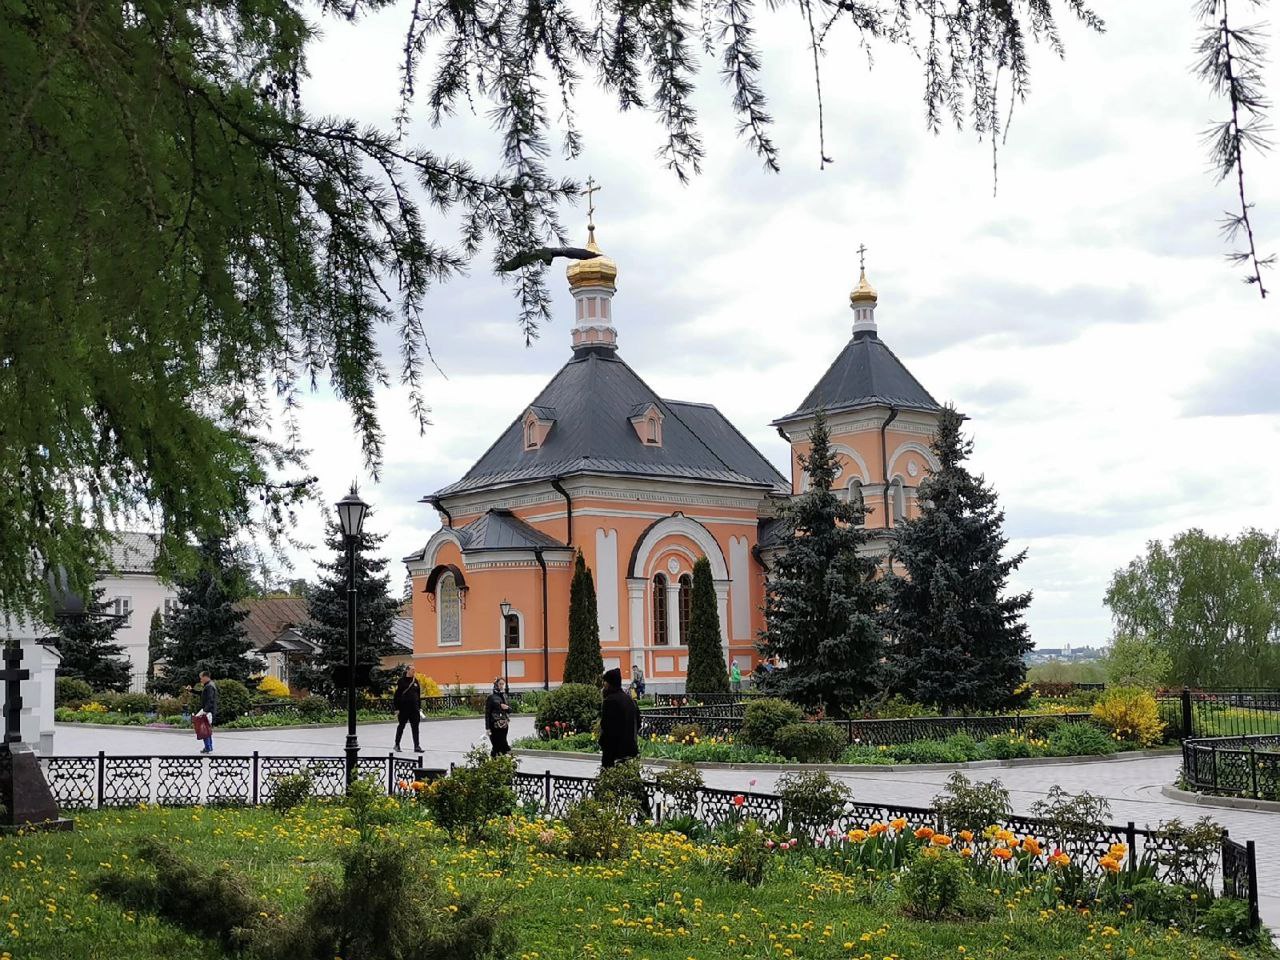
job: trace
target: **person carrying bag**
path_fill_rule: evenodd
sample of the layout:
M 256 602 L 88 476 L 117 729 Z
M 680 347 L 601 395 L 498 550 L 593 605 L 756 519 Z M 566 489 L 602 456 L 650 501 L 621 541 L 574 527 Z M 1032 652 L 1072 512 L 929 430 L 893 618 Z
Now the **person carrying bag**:
M 403 732 L 406 724 L 410 726 L 414 744 L 414 753 L 421 753 L 420 739 L 421 703 L 421 686 L 414 673 L 412 665 L 406 664 L 397 685 L 393 698 L 393 707 L 397 714 L 397 724 L 394 750 L 400 751 Z
M 494 681 L 493 691 L 486 700 L 485 709 L 485 727 L 491 739 L 491 756 L 496 757 L 510 752 L 508 741 L 510 707 L 507 699 L 505 679 L 499 678 Z

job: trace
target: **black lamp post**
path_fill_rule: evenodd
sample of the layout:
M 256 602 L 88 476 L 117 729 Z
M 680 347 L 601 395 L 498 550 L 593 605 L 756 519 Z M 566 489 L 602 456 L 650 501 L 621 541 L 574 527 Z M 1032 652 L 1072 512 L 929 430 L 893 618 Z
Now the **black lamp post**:
M 346 761 L 346 779 L 348 791 L 355 778 L 359 749 L 356 731 L 356 661 L 357 599 L 355 577 L 355 550 L 369 506 L 360 499 L 354 484 L 348 494 L 336 504 L 347 553 L 348 638 L 347 636 L 347 732 L 345 747 Z
M 509 646 L 507 639 L 507 619 L 511 613 L 512 608 L 510 603 L 504 598 L 500 605 L 502 617 L 501 622 L 501 631 L 500 635 L 503 650 L 504 666 L 504 686 L 509 693 L 510 689 L 508 656 Z

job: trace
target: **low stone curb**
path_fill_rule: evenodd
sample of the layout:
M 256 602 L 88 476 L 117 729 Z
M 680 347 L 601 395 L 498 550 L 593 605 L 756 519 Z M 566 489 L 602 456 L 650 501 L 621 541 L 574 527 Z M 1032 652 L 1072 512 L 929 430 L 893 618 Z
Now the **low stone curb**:
M 732 763 L 707 761 L 691 761 L 692 765 L 699 769 L 736 771 L 783 772 L 797 769 L 841 773 L 855 773 L 861 771 L 879 772 L 909 770 L 937 771 L 998 768 L 1121 761 L 1179 755 L 1180 748 L 1133 750 L 1102 756 L 1019 758 L 1004 760 L 985 760 L 950 763 L 884 764 Z M 599 761 L 600 754 L 564 751 L 553 751 L 519 748 L 512 751 L 513 755 L 537 759 L 552 759 L 557 758 L 581 761 Z M 644 765 L 670 767 L 684 762 L 667 758 L 641 758 Z
M 1162 785 L 1161 790 L 1162 795 L 1173 800 L 1204 806 L 1265 812 L 1280 812 L 1280 801 L 1271 801 L 1256 799 L 1208 795 L 1184 790 L 1171 785 Z
M 137 730 L 157 732 L 178 732 L 186 734 L 190 732 L 190 726 L 178 726 L 107 724 L 77 721 L 54 721 L 67 728 L 83 728 L 125 730 Z M 333 728 L 338 729 L 345 729 L 345 721 L 334 723 L 306 724 L 232 728 L 215 726 L 214 730 L 225 734 L 242 733 L 258 731 L 274 731 Z M 428 717 L 421 719 L 421 723 L 438 722 L 477 719 L 483 719 L 483 713 L 468 716 Z M 393 715 L 384 721 L 361 720 L 357 724 L 385 723 L 393 724 L 398 721 Z M 524 716 L 516 713 L 515 717 Z

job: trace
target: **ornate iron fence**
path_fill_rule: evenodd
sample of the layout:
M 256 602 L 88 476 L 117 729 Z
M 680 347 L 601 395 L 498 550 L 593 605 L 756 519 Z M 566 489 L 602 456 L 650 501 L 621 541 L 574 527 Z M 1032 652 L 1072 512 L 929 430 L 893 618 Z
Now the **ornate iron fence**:
M 1280 734 L 1230 737 L 1196 738 L 1183 741 L 1183 777 L 1188 787 L 1195 791 L 1265 800 L 1280 800 Z
M 656 707 L 661 708 L 732 705 L 747 702 L 762 695 L 757 692 L 747 691 L 693 695 L 683 693 L 655 693 L 651 695 Z
M 1092 717 L 1087 713 L 993 716 L 931 717 L 873 720 L 837 720 L 817 721 L 840 727 L 848 744 L 891 745 L 926 739 L 941 740 L 958 733 L 965 733 L 980 739 L 1003 733 L 1036 734 L 1039 728 L 1057 722 L 1087 722 Z M 667 710 L 642 711 L 641 736 L 667 736 L 678 726 L 696 724 L 707 734 L 736 734 L 742 728 L 745 705 L 740 704 L 730 707 L 686 707 Z
M 1182 739 L 1195 738 L 1280 734 L 1280 691 L 1272 689 L 1239 688 L 1231 690 L 1198 690 L 1164 691 L 1156 694 L 1158 709 L 1170 732 Z

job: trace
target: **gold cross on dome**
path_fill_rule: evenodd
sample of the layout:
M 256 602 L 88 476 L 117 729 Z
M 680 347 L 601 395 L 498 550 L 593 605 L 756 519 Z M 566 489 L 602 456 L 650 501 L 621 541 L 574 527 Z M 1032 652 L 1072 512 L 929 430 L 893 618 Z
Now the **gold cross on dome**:
M 588 201 L 588 227 L 594 227 L 594 193 L 598 192 L 601 188 L 591 176 L 587 181 L 587 187 L 583 192 Z
M 867 249 L 865 244 L 860 244 L 857 250 L 860 260 L 860 270 L 865 272 L 865 254 Z

